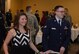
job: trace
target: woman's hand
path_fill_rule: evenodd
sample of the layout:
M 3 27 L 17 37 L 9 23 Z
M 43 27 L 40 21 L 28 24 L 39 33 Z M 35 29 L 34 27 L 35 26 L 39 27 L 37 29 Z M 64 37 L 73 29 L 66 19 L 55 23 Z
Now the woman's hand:
M 47 50 L 47 51 L 43 53 L 48 54 L 52 51 L 50 50 Z
M 40 52 L 40 54 L 46 54 L 44 52 Z

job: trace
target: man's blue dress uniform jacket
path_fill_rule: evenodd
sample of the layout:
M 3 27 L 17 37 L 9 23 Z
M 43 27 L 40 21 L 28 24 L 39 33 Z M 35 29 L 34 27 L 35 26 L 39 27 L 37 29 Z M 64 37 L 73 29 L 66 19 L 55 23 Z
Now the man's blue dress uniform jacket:
M 42 43 L 43 49 L 44 51 L 51 50 L 59 52 L 61 47 L 64 47 L 66 49 L 68 46 L 70 40 L 71 34 L 71 30 L 70 23 L 63 18 L 62 21 L 61 26 L 59 25 L 55 17 L 54 18 L 47 20 L 47 21 L 43 29 Z

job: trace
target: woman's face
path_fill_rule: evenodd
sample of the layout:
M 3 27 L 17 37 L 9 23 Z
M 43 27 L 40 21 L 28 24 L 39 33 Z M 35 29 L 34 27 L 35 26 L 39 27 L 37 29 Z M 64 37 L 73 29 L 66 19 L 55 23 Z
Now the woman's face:
M 21 15 L 23 16 L 20 16 L 19 23 L 19 25 L 24 26 L 26 25 L 27 21 L 27 19 L 25 15 Z

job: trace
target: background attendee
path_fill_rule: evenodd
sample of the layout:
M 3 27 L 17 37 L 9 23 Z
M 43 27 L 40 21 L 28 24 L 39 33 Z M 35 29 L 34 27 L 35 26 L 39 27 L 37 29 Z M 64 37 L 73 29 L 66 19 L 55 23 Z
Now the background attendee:
M 44 11 L 43 10 L 42 15 L 41 21 L 40 24 L 42 28 L 45 24 L 48 18 L 48 11 Z
M 22 9 L 21 8 L 20 13 L 24 13 L 24 10 Z
M 35 12 L 35 15 L 38 21 L 39 24 L 40 22 L 39 11 L 37 9 Z
M 38 22 L 36 16 L 31 13 L 32 11 L 32 10 L 31 6 L 27 6 L 26 9 L 26 14 L 28 18 L 27 28 L 28 27 L 29 28 L 31 32 L 30 31 L 31 38 L 34 44 L 35 44 L 35 40 L 38 30 L 39 32 L 39 27 Z M 30 54 L 35 54 L 35 53 L 31 51 Z
M 27 6 L 26 9 L 26 14 L 28 18 L 28 22 L 27 26 L 30 28 L 31 32 L 32 41 L 35 43 L 35 37 L 39 29 L 39 27 L 37 19 L 35 16 L 36 15 L 34 15 L 30 12 L 32 11 L 31 6 Z
M 3 44 L 3 40 L 5 39 L 6 33 L 5 24 L 4 17 L 1 11 L 0 9 L 0 50 Z
M 50 17 L 53 18 L 55 14 L 54 11 L 54 9 L 52 9 L 52 10 L 49 14 Z
M 17 9 L 15 15 L 15 16 L 21 12 Z
M 8 12 L 6 12 L 6 21 L 9 28 L 11 26 L 12 16 L 12 15 L 10 8 Z
M 69 15 L 69 11 L 68 8 L 65 8 L 65 19 L 68 20 L 72 28 L 72 18 L 70 14 Z

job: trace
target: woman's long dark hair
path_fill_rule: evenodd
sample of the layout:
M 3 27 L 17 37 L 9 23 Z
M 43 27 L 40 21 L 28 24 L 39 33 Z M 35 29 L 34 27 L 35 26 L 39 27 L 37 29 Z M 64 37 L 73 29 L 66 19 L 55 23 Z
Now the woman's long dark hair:
M 19 30 L 19 22 L 20 16 L 24 15 L 25 17 L 26 15 L 26 19 L 28 23 L 28 18 L 26 14 L 24 13 L 19 13 L 15 16 L 14 20 L 13 24 L 14 24 L 13 28 L 15 28 Z M 24 28 L 26 32 L 30 29 L 27 28 L 27 22 L 26 25 L 25 24 Z

